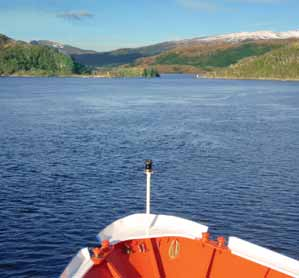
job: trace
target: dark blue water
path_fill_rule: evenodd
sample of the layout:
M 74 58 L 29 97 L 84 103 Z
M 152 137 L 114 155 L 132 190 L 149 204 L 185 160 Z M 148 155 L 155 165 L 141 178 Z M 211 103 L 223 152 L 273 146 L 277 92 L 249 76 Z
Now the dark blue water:
M 152 208 L 154 213 L 174 214 L 206 224 L 214 235 L 234 235 L 272 249 L 299 259 L 299 82 L 195 80 L 187 76 L 167 76 L 160 79 L 94 79 L 22 78 L 0 79 L 0 277 L 55 277 L 59 275 L 74 254 L 82 247 L 96 245 L 96 234 L 106 225 L 117 218 L 144 210 L 145 186 L 143 170 L 143 160 L 149 158 L 154 160 L 155 173 L 153 177 Z

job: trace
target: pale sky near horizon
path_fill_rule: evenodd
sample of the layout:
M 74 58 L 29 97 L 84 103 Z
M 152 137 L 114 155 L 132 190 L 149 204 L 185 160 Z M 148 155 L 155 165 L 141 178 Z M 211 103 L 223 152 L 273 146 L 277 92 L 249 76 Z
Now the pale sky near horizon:
M 56 41 L 86 49 L 91 49 L 102 51 L 120 48 L 135 47 L 165 41 L 244 31 L 270 30 L 277 31 L 299 30 L 299 0 L 159 0 L 111 0 L 107 1 L 93 0 L 0 0 L 0 32 L 12 38 L 26 41 L 43 39 Z

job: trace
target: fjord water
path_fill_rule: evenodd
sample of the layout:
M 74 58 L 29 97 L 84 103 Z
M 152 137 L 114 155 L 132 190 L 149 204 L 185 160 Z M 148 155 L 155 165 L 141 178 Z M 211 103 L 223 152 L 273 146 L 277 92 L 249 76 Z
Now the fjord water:
M 143 159 L 153 159 L 155 170 L 152 187 L 152 213 L 174 214 L 208 225 L 212 235 L 234 235 L 298 259 L 299 211 L 299 83 L 272 81 L 240 81 L 195 79 L 191 76 L 172 75 L 156 79 L 93 79 L 51 78 L 0 78 L 0 277 L 57 277 L 80 248 L 97 244 L 96 235 L 105 225 L 125 215 L 145 211 L 145 178 L 143 172 Z

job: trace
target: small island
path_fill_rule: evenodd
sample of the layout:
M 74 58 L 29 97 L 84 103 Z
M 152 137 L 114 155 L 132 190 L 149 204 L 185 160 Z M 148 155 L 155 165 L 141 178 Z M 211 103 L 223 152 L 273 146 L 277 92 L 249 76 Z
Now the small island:
M 156 68 L 150 67 L 147 68 L 138 66 L 122 65 L 124 66 L 108 67 L 96 68 L 92 70 L 89 76 L 92 77 L 114 78 L 136 77 L 145 78 L 151 78 L 160 77 L 160 73 L 155 69 Z

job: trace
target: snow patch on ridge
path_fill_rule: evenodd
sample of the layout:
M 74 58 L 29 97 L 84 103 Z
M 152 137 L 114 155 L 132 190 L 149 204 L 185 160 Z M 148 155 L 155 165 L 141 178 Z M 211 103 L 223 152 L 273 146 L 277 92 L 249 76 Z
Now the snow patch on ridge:
M 233 33 L 216 36 L 206 37 L 202 37 L 193 39 L 192 41 L 201 42 L 215 42 L 219 41 L 230 42 L 240 42 L 248 40 L 261 40 L 282 39 L 299 38 L 299 30 L 292 30 L 294 31 L 280 32 L 267 31 L 247 32 Z

